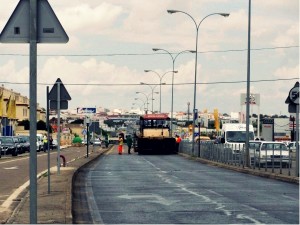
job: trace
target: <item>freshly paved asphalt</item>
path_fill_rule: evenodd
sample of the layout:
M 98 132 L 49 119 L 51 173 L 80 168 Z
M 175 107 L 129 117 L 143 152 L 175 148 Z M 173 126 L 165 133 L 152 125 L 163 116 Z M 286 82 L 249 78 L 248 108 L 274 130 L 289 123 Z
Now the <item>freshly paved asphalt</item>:
M 79 158 L 71 162 L 68 162 L 67 167 L 61 167 L 61 173 L 58 175 L 55 167 L 51 169 L 51 192 L 49 195 L 47 187 L 48 187 L 47 176 L 41 176 L 38 181 L 38 207 L 37 211 L 38 219 L 37 223 L 48 223 L 70 224 L 73 222 L 72 213 L 72 185 L 73 176 L 78 170 L 78 169 L 92 161 L 108 150 L 109 149 L 99 149 L 90 153 L 88 158 L 85 157 Z M 29 196 L 28 189 L 17 198 L 21 201 L 16 208 L 12 208 L 7 212 L 1 214 L 0 219 L 0 223 L 19 224 L 30 223 L 30 213 Z M 293 183 L 299 183 L 299 178 L 276 175 L 268 173 L 264 173 L 263 171 L 254 171 L 250 169 L 236 168 L 230 166 L 213 163 L 216 166 L 229 168 L 240 172 L 254 174 L 260 176 L 277 179 Z M 198 160 L 204 163 L 211 163 L 202 160 Z M 183 155 L 185 157 L 189 157 L 184 155 Z

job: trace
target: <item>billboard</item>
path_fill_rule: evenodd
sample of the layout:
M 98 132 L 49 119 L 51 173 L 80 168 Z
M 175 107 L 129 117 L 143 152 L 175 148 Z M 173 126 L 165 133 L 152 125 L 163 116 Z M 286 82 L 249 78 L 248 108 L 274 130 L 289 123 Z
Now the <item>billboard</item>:
M 250 93 L 250 97 L 249 95 L 250 101 L 248 102 L 252 105 L 255 105 L 260 106 L 260 94 L 258 94 Z M 241 95 L 240 104 L 242 105 L 246 105 L 247 103 L 247 97 L 245 93 L 242 93 Z
M 78 107 L 77 110 L 77 114 L 86 114 L 90 113 L 88 114 L 95 113 L 96 113 L 96 108 L 94 107 L 88 108 L 82 107 Z

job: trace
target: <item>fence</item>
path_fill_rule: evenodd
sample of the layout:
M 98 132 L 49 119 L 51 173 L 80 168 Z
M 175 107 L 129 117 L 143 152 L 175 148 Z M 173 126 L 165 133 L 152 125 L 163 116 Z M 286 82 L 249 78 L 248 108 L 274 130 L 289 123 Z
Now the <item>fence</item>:
M 182 141 L 179 146 L 179 153 L 183 153 L 191 156 L 207 160 L 229 165 L 243 168 L 247 167 L 246 159 L 249 158 L 249 164 L 251 169 L 261 171 L 298 177 L 296 170 L 296 156 L 295 152 L 289 151 L 288 156 L 284 157 L 280 154 L 279 156 L 275 156 L 274 151 L 272 155 L 265 157 L 262 159 L 259 151 L 259 155 L 255 154 L 253 151 L 249 150 L 249 157 L 246 157 L 246 150 L 244 144 L 237 145 L 221 144 L 215 144 L 212 142 L 200 142 L 194 144 L 194 149 L 192 149 L 192 143 Z

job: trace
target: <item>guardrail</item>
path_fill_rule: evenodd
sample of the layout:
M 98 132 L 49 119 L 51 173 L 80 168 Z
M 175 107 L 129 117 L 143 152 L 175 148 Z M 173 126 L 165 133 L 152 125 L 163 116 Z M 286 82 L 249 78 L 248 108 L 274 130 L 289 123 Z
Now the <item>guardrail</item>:
M 244 144 L 238 145 L 219 144 L 215 144 L 212 142 L 199 142 L 194 145 L 194 149 L 192 149 L 192 143 L 182 141 L 179 146 L 179 153 L 187 154 L 193 157 L 196 157 L 216 162 L 244 168 L 246 167 L 246 152 Z M 267 172 L 276 173 L 285 175 L 290 176 L 297 176 L 296 169 L 296 154 L 290 150 L 287 158 L 280 156 L 277 158 L 273 156 L 267 158 L 261 159 L 260 155 L 255 154 L 255 153 L 250 151 L 249 162 L 251 169 L 255 170 L 259 170 Z

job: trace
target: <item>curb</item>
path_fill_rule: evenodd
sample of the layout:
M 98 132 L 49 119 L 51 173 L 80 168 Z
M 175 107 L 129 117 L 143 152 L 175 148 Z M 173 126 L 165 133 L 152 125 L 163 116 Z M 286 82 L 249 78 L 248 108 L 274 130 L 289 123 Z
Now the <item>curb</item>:
M 114 146 L 115 145 L 112 145 L 110 146 L 102 152 L 89 161 L 84 164 L 80 166 L 73 172 L 71 182 L 68 182 L 67 194 L 66 209 L 66 216 L 65 220 L 66 224 L 71 224 L 73 223 L 72 206 L 72 196 L 73 190 L 74 178 L 78 173 L 78 171 L 82 168 L 87 166 L 91 164 L 101 156 L 105 153 L 111 150 Z
M 113 145 L 105 149 L 97 155 L 91 155 L 90 157 L 90 161 L 84 162 L 81 166 L 79 161 L 79 165 L 75 166 L 70 165 L 70 163 L 75 162 L 81 159 L 86 158 L 86 156 L 82 156 L 69 161 L 66 163 L 67 167 L 73 167 L 73 172 L 70 173 L 72 174 L 67 175 L 65 182 L 65 195 L 66 200 L 64 208 L 65 212 L 64 214 L 65 216 L 64 220 L 66 224 L 72 224 L 72 193 L 73 177 L 77 170 L 93 161 L 109 150 L 113 147 Z M 29 182 L 26 182 L 26 183 L 22 185 L 22 189 L 18 195 L 18 196 L 22 196 L 21 201 L 17 204 L 8 217 L 5 222 L 6 223 L 10 224 L 15 223 L 15 219 L 21 211 L 29 197 L 29 189 L 28 191 Z M 38 182 L 42 182 L 41 181 L 44 177 L 44 175 L 48 173 L 48 169 L 46 169 L 38 174 L 37 176 Z M 50 167 L 50 171 L 56 169 L 56 166 Z

